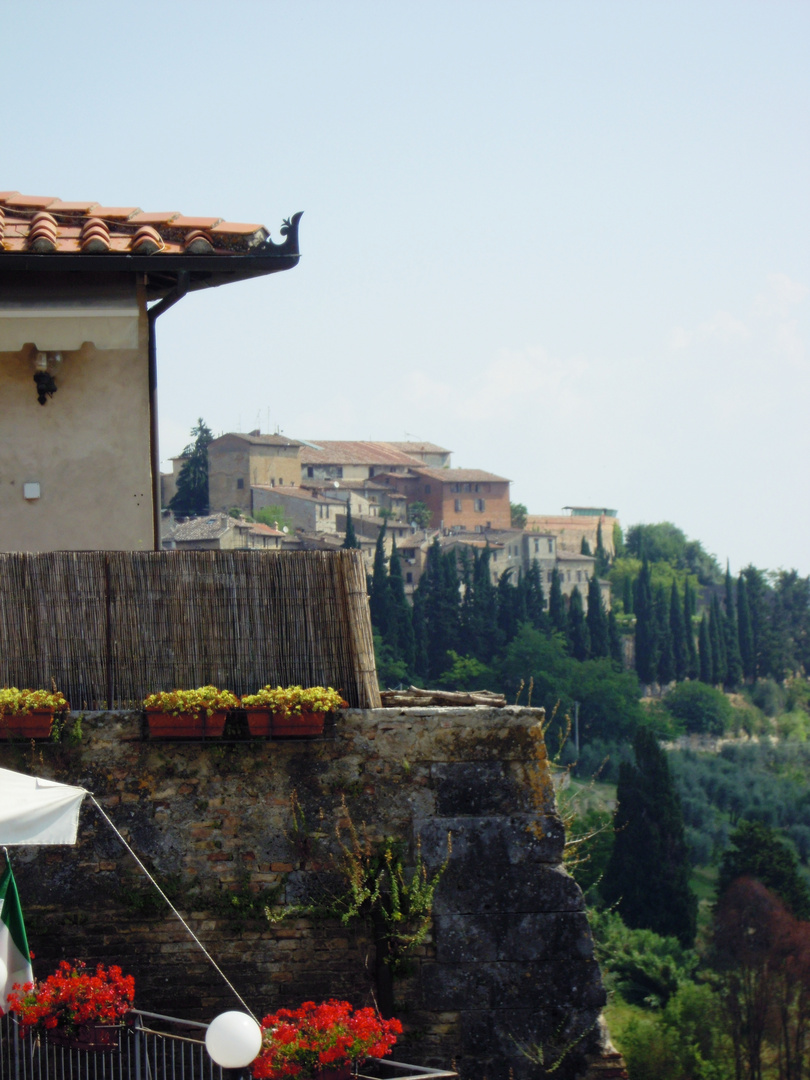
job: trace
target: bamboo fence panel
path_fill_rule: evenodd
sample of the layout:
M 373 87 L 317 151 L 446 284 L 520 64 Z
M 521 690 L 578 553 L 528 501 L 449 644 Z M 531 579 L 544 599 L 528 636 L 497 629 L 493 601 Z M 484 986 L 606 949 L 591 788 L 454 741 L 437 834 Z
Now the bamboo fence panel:
M 341 690 L 352 706 L 379 707 L 365 575 L 359 552 L 193 552 L 66 552 L 0 555 L 0 684 L 49 688 L 53 679 L 75 708 L 121 707 L 136 704 L 150 692 L 214 683 L 244 695 L 266 684 L 330 685 Z

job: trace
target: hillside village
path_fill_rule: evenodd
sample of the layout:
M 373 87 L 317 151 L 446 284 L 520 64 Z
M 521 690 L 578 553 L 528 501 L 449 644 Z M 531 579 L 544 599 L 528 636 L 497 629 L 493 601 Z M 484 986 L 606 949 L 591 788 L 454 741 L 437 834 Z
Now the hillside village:
M 565 598 L 578 588 L 586 606 L 588 585 L 595 573 L 597 547 L 601 544 L 608 558 L 614 555 L 614 529 L 619 525 L 615 509 L 567 506 L 567 514 L 556 516 L 512 512 L 509 480 L 485 470 L 452 467 L 451 450 L 428 442 L 321 441 L 299 440 L 255 430 L 248 433 L 225 433 L 207 445 L 209 514 L 178 519 L 169 509 L 186 457 L 173 457 L 173 472 L 161 476 L 162 540 L 164 549 L 206 549 L 333 550 L 344 546 L 349 521 L 370 572 L 379 533 L 385 525 L 387 554 L 395 543 L 402 559 L 405 593 L 411 597 L 425 568 L 428 550 L 436 538 L 444 552 L 489 548 L 493 585 L 509 574 L 515 579 L 536 561 L 547 584 L 556 569 Z M 289 524 L 261 522 L 254 519 L 257 513 L 273 508 Z M 600 580 L 600 590 L 607 609 L 610 605 L 610 584 Z

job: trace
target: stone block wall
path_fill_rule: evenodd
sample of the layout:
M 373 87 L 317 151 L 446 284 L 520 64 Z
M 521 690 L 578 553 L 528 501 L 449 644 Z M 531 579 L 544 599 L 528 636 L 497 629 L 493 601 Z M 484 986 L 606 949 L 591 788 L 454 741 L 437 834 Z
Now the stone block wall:
M 557 1077 L 574 1077 L 600 1045 L 598 1019 L 604 997 L 580 890 L 561 866 L 564 832 L 558 816 L 541 732 L 542 710 L 474 708 L 348 710 L 316 741 L 258 741 L 242 738 L 238 720 L 226 741 L 185 743 L 148 741 L 138 712 L 87 714 L 80 744 L 0 745 L 0 765 L 87 787 L 150 869 L 256 1015 L 311 999 L 345 996 L 356 1005 L 372 1003 L 376 996 L 373 941 L 368 927 L 329 919 L 295 917 L 272 925 L 263 915 L 263 906 L 293 903 L 321 888 L 340 886 L 338 833 L 346 844 L 353 824 L 362 843 L 393 836 L 405 842 L 412 866 L 418 845 L 429 873 L 445 862 L 449 832 L 453 850 L 435 895 L 432 932 L 417 949 L 406 974 L 393 980 L 395 1011 L 407 1028 L 394 1056 L 413 1063 L 457 1068 L 466 1080 L 519 1080 L 546 1074 L 531 1058 L 541 1046 L 547 1065 L 563 1054 Z M 120 964 L 136 975 L 139 1008 L 207 1021 L 220 1011 L 239 1006 L 232 993 L 146 879 L 89 799 L 84 800 L 78 847 L 19 848 L 12 854 L 38 975 L 47 974 L 61 957 Z

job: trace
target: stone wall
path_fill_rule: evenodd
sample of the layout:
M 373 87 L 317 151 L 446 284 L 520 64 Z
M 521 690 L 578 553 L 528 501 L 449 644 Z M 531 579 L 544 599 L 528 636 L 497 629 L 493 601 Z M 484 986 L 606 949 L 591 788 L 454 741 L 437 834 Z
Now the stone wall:
M 395 1057 L 416 1063 L 458 1068 L 465 1080 L 535 1077 L 546 1073 L 522 1051 L 545 1046 L 546 1064 L 564 1052 L 558 1077 L 576 1076 L 599 1044 L 598 1017 L 604 998 L 580 891 L 561 866 L 564 833 L 555 806 L 538 709 L 464 709 L 348 710 L 318 741 L 248 741 L 235 726 L 230 742 L 189 743 L 146 741 L 139 712 L 87 714 L 78 746 L 6 744 L 0 748 L 0 765 L 86 786 L 144 860 L 254 1012 L 259 1015 L 312 998 L 345 996 L 358 1005 L 374 1000 L 374 948 L 368 929 L 333 919 L 294 918 L 272 925 L 262 916 L 265 903 L 294 902 L 325 883 L 335 885 L 336 829 L 347 842 L 352 821 L 362 842 L 393 835 L 406 842 L 412 864 L 417 844 L 431 873 L 446 859 L 448 832 L 453 850 L 435 896 L 433 932 L 416 950 L 409 973 L 394 980 L 395 1011 L 407 1028 Z M 84 800 L 78 847 L 17 848 L 14 863 L 35 959 L 35 974 L 47 974 L 61 957 L 120 963 L 137 976 L 136 1005 L 149 1010 L 205 1021 L 239 1003 L 144 877 L 89 799 Z

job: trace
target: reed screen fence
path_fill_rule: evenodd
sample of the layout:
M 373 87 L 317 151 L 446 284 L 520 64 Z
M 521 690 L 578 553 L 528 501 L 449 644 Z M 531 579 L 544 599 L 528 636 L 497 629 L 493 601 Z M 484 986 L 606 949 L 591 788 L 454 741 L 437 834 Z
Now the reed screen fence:
M 352 707 L 380 707 L 364 568 L 358 550 L 331 552 L 69 552 L 0 554 L 0 685 L 32 688 L 58 686 L 75 709 L 130 708 L 154 691 L 214 684 L 242 695 L 265 685 L 327 685 L 341 690 Z

